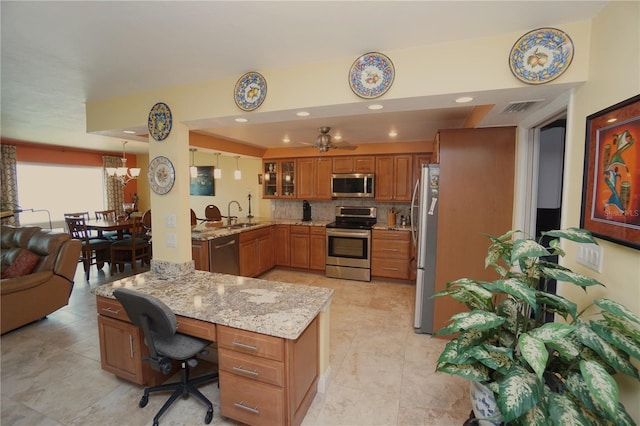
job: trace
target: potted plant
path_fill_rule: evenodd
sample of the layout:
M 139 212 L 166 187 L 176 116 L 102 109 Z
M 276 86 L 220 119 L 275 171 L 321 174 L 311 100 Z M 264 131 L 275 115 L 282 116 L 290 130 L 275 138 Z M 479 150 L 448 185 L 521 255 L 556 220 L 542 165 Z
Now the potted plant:
M 484 385 L 492 391 L 499 409 L 499 415 L 491 419 L 500 423 L 532 425 L 553 424 L 599 425 L 606 424 L 624 425 L 635 424 L 618 399 L 618 387 L 611 375 L 619 372 L 640 379 L 639 374 L 629 358 L 640 359 L 640 318 L 624 306 L 607 298 L 593 301 L 600 310 L 600 314 L 579 313 L 575 303 L 548 290 L 551 279 L 571 283 L 584 288 L 602 284 L 596 280 L 579 274 L 545 259 L 549 256 L 565 256 L 559 242 L 560 238 L 582 243 L 596 243 L 589 231 L 573 228 L 544 232 L 538 242 L 528 238 L 514 238 L 520 231 L 511 231 L 497 238 L 492 237 L 484 265 L 494 267 L 500 279 L 488 282 L 464 278 L 448 283 L 445 290 L 437 293 L 433 297 L 449 296 L 467 305 L 470 311 L 452 315 L 450 324 L 433 334 L 456 336 L 445 346 L 438 360 L 437 371 L 456 375 Z M 565 321 L 548 322 L 549 313 Z

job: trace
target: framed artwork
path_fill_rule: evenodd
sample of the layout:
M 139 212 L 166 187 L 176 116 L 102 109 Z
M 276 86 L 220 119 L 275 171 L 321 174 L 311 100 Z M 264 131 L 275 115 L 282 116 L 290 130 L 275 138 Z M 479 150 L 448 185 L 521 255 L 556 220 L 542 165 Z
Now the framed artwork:
M 640 250 L 640 147 L 637 140 L 640 135 L 640 94 L 631 98 L 588 116 L 586 122 L 586 142 L 584 171 L 582 208 L 580 226 L 590 231 L 597 237 Z
M 196 178 L 190 178 L 190 195 L 201 196 L 215 196 L 214 166 L 197 166 L 197 174 Z

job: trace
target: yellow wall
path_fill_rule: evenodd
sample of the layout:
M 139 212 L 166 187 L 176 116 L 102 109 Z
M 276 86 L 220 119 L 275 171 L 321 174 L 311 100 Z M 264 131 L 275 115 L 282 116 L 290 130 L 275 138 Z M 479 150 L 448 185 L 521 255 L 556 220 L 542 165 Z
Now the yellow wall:
M 564 227 L 580 225 L 585 134 L 585 118 L 589 115 L 640 93 L 640 2 L 611 2 L 592 23 L 592 32 L 588 81 L 576 90 L 570 105 L 567 134 L 567 154 L 562 215 Z M 640 251 L 603 240 L 597 240 L 603 248 L 603 268 L 600 274 L 575 262 L 577 245 L 567 244 L 564 264 L 575 271 L 595 278 L 605 284 L 607 288 L 589 289 L 587 294 L 580 288 L 565 286 L 559 287 L 559 292 L 585 308 L 594 298 L 605 297 L 621 302 L 640 316 Z M 622 378 L 619 382 L 621 389 L 621 400 L 636 422 L 640 424 L 640 384 L 637 380 Z

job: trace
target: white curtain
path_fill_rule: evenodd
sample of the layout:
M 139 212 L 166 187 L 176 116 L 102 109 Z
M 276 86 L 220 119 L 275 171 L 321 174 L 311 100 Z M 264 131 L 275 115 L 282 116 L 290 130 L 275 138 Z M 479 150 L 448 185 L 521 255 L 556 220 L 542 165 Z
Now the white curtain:
M 119 214 L 123 213 L 124 192 L 124 188 L 120 180 L 108 175 L 106 171 L 106 167 L 121 167 L 122 163 L 120 157 L 110 156 L 102 156 L 104 169 L 103 173 L 104 177 L 105 197 L 105 205 L 107 210 L 116 210 Z

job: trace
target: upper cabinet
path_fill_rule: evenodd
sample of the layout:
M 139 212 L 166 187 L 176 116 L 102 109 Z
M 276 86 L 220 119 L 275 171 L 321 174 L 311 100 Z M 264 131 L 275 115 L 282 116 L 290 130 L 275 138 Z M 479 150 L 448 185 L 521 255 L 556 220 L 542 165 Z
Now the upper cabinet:
M 301 158 L 297 160 L 298 173 L 297 198 L 306 199 L 323 200 L 327 200 L 331 199 L 331 177 L 332 163 L 331 158 L 321 157 L 323 158 Z
M 341 156 L 339 157 L 333 157 L 332 173 L 375 173 L 375 156 Z
M 295 189 L 296 169 L 296 160 L 292 159 L 284 160 L 269 160 L 263 162 L 263 198 L 294 198 L 296 195 Z
M 375 191 L 375 199 L 378 201 L 411 201 L 412 193 L 412 181 L 413 177 L 412 173 L 413 159 L 413 155 L 393 155 L 377 156 L 375 163 L 376 184 Z

